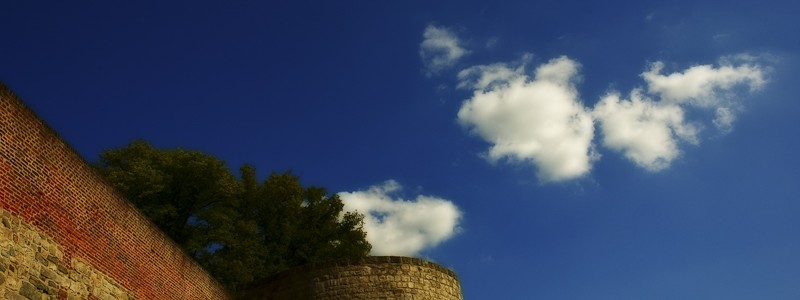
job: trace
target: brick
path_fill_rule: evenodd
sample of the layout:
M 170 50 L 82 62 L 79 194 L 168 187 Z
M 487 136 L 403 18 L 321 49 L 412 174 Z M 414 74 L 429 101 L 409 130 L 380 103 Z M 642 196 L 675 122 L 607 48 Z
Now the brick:
M 229 299 L 228 295 L 221 286 L 129 203 L 110 188 L 78 154 L 54 131 L 0 83 L 0 259 L 9 258 L 19 262 L 22 272 L 16 272 L 10 267 L 6 284 L 0 287 L 0 296 L 17 297 L 7 291 L 11 279 L 25 282 L 26 296 L 37 297 L 29 288 L 43 291 L 52 296 L 63 290 L 68 294 L 58 299 L 84 299 L 89 297 L 89 283 L 77 285 L 79 295 L 73 295 L 72 282 L 91 278 L 69 271 L 76 259 L 83 262 L 82 269 L 117 290 L 112 291 L 115 297 L 137 299 Z M 26 276 L 29 269 L 36 276 L 60 284 L 59 288 L 44 285 L 42 289 L 37 289 L 27 278 L 8 276 Z M 124 258 L 129 268 L 120 268 L 120 258 Z M 169 268 L 170 272 L 164 272 L 162 268 Z M 10 249 L 1 245 L 13 245 Z

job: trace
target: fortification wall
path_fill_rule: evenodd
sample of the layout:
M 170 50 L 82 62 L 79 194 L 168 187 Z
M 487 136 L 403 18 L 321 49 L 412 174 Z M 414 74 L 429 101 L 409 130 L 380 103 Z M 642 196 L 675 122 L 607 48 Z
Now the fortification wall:
M 229 298 L 221 286 L 142 214 L 115 191 L 72 149 L 52 130 L 0 83 L 0 297 L 8 299 L 225 299 Z
M 454 272 L 437 264 L 414 258 L 385 256 L 387 257 L 369 257 L 359 260 L 347 260 L 304 266 L 273 275 L 260 283 L 249 287 L 244 291 L 242 299 L 269 299 L 286 300 L 305 299 L 328 300 L 353 299 L 412 299 L 457 300 L 463 299 L 459 282 Z

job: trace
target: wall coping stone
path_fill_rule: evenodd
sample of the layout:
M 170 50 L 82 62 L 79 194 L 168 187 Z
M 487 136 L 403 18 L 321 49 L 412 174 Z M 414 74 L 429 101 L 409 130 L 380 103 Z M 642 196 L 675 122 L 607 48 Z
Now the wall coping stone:
M 450 269 L 433 262 L 413 257 L 393 256 L 368 256 L 360 259 L 344 259 L 308 264 L 296 267 L 273 274 L 246 287 L 246 289 L 253 288 L 269 282 L 293 277 L 299 275 L 308 275 L 318 270 L 322 270 L 336 267 L 359 266 L 373 264 L 402 264 L 411 265 L 429 268 L 448 275 L 459 281 L 457 274 Z

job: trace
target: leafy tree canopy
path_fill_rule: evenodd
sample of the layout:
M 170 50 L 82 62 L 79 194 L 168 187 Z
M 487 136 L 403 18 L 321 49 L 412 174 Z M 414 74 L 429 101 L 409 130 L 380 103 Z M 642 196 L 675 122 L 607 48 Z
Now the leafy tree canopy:
M 224 162 L 208 154 L 180 149 L 158 149 L 143 141 L 137 140 L 124 147 L 103 151 L 95 165 L 108 182 L 152 220 L 157 226 L 182 247 L 233 293 L 242 285 L 258 280 L 276 272 L 299 265 L 341 258 L 358 258 L 366 256 L 371 249 L 363 229 L 363 215 L 343 211 L 343 204 L 337 195 L 329 195 L 323 188 L 302 186 L 298 177 L 288 173 L 273 173 L 264 181 L 259 183 L 254 166 L 248 165 L 241 166 L 239 177 L 234 176 Z

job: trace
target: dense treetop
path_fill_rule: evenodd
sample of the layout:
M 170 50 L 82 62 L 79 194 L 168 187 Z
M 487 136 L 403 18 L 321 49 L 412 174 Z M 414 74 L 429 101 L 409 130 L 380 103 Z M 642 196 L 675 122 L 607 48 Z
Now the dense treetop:
M 103 151 L 95 165 L 108 182 L 152 220 L 157 226 L 182 247 L 233 293 L 239 287 L 290 267 L 333 259 L 365 257 L 371 249 L 363 229 L 363 215 L 343 211 L 343 204 L 337 195 L 329 195 L 322 187 L 304 187 L 297 176 L 288 173 L 273 173 L 263 182 L 258 181 L 255 167 L 248 165 L 241 166 L 238 178 L 233 174 L 223 161 L 209 154 L 181 149 L 158 149 L 143 141 L 137 140 L 124 147 Z

